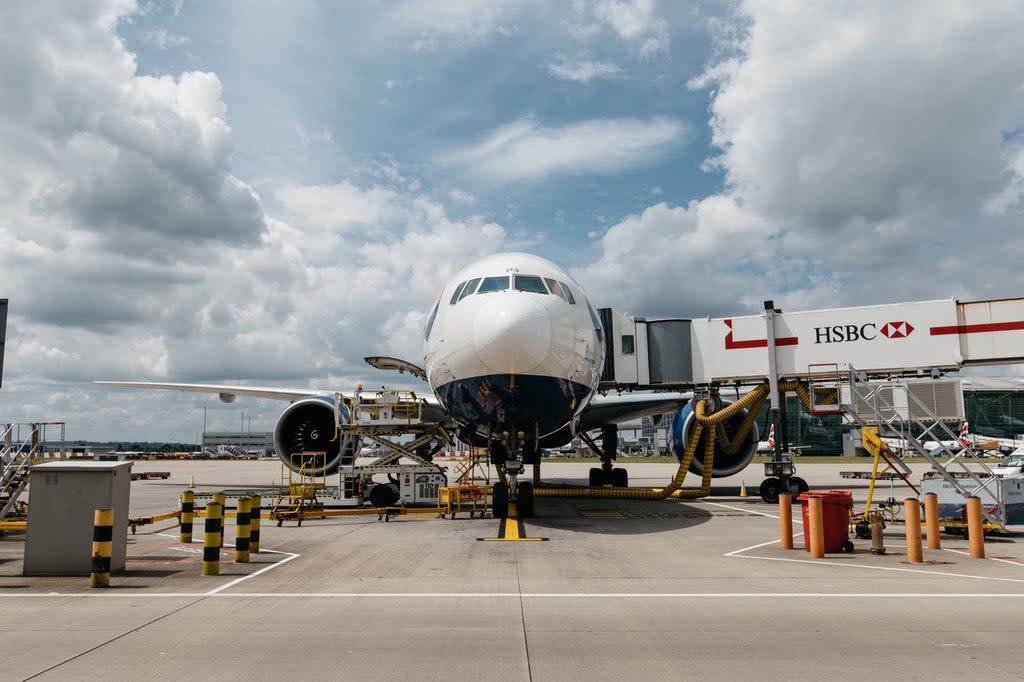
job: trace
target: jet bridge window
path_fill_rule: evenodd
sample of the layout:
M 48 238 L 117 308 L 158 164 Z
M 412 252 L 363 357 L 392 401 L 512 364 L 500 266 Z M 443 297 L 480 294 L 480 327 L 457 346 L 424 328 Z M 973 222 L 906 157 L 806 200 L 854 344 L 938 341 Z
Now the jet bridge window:
M 635 351 L 635 339 L 634 335 L 622 335 L 621 340 L 621 350 L 622 354 L 627 355 L 633 354 Z
M 475 291 L 480 278 L 474 278 L 465 283 L 465 287 L 463 288 L 460 296 L 456 301 L 456 303 L 466 297 L 470 295 Z
M 523 275 L 515 275 L 515 289 L 519 291 L 534 293 L 547 294 L 547 290 L 541 277 L 537 276 Z
M 477 292 L 479 294 L 501 291 L 509 289 L 509 276 L 498 276 L 496 277 L 487 277 L 483 279 Z

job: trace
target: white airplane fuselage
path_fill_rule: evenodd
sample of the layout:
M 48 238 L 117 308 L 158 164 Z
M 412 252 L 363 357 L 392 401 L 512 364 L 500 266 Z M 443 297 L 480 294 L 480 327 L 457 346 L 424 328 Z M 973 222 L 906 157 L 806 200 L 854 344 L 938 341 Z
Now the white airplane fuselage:
M 443 288 L 429 318 L 425 334 L 424 362 L 429 384 L 443 407 L 460 423 L 479 434 L 524 434 L 516 440 L 540 438 L 573 423 L 596 391 L 604 361 L 604 341 L 600 321 L 588 295 L 566 272 L 544 258 L 522 253 L 501 253 L 483 259 L 464 268 Z

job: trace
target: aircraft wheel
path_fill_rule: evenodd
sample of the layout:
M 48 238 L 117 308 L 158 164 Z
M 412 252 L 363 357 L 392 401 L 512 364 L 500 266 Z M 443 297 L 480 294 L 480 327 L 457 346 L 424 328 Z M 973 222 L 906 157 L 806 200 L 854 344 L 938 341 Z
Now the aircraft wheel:
M 492 494 L 492 514 L 494 518 L 506 518 L 508 514 L 509 493 L 507 484 L 498 482 L 493 485 Z
M 518 516 L 522 518 L 534 516 L 534 491 L 532 483 L 520 483 L 518 487 L 517 510 Z
M 776 504 L 783 489 L 781 480 L 777 478 L 772 477 L 764 480 L 760 485 L 760 495 L 763 501 L 770 504 Z
M 605 476 L 603 470 L 597 467 L 592 467 L 589 472 L 589 486 L 592 488 L 600 487 L 604 485 Z
M 807 482 L 803 479 L 799 477 L 791 477 L 790 480 L 791 484 L 796 484 L 798 493 L 804 493 L 809 491 L 809 486 Z
M 628 471 L 623 468 L 616 468 L 612 470 L 611 477 L 611 482 L 614 487 L 628 487 Z

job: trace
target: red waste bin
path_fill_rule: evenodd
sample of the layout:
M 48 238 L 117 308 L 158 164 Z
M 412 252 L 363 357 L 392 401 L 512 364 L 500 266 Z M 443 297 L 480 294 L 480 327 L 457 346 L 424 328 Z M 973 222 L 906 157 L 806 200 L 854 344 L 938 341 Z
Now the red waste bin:
M 823 492 L 810 492 L 800 494 L 797 499 L 801 504 L 805 549 L 810 552 L 810 545 L 807 533 L 809 527 L 808 510 L 809 505 L 808 500 L 812 497 L 822 498 L 822 506 L 824 545 L 825 553 L 849 552 L 853 550 L 853 545 L 849 538 L 850 515 L 853 508 L 852 492 L 845 490 L 831 490 Z

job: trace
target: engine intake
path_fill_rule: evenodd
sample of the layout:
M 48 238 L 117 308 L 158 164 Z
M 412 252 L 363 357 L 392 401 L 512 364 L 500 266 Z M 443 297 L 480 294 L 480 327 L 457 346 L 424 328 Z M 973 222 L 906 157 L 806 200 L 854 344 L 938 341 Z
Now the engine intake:
M 740 472 L 751 462 L 757 451 L 759 432 L 755 422 L 746 437 L 733 454 L 727 453 L 720 442 L 716 440 L 713 464 L 712 476 L 716 478 L 731 476 Z M 671 452 L 681 461 L 684 455 L 686 445 L 696 423 L 692 402 L 681 409 L 674 418 L 671 429 Z M 695 474 L 704 475 L 703 454 L 708 431 L 706 428 L 701 434 L 694 456 L 688 469 Z M 732 436 L 737 433 L 747 413 L 745 409 L 726 420 L 724 426 L 726 433 Z
M 310 396 L 292 403 L 283 411 L 275 427 L 274 442 L 277 455 L 290 469 L 316 476 L 328 475 L 336 472 L 343 461 L 352 462 L 360 444 L 353 439 L 346 443 L 343 433 L 335 428 L 335 400 L 324 396 Z M 348 420 L 349 413 L 347 404 L 338 406 L 342 424 Z M 314 455 L 308 453 L 324 453 Z

